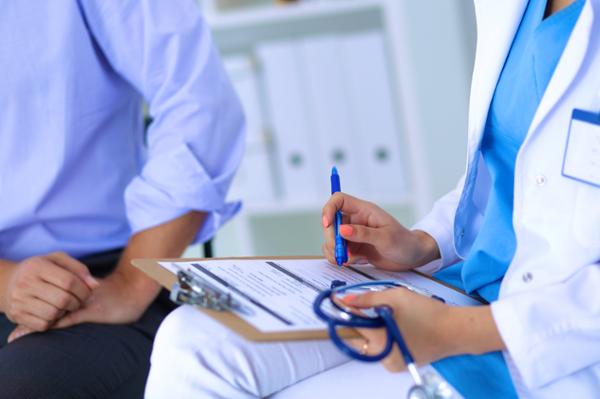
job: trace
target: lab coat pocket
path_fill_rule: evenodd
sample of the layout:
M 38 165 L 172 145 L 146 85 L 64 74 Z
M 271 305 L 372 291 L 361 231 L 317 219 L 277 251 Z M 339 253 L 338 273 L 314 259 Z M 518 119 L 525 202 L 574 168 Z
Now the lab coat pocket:
M 600 188 L 585 184 L 581 184 L 577 189 L 572 225 L 574 238 L 586 248 L 600 248 Z

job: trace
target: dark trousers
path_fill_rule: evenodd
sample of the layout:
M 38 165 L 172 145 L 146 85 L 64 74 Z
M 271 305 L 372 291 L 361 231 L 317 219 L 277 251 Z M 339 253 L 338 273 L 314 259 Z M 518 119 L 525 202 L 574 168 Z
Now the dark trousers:
M 6 344 L 6 339 L 15 326 L 2 314 L 0 314 L 0 399 L 25 399 L 50 398 L 54 399 L 85 398 L 131 399 L 142 398 L 149 367 L 149 361 L 154 337 L 160 323 L 173 307 L 164 291 L 158 299 L 150 306 L 138 322 L 126 325 L 81 324 L 70 328 L 26 335 L 10 344 Z M 94 275 L 102 277 L 110 272 L 116 264 L 121 251 L 113 251 L 82 259 Z

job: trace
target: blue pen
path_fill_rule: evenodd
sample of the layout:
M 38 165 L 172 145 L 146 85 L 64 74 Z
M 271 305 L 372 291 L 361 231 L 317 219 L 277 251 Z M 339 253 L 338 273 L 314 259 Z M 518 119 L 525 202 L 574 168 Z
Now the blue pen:
M 347 243 L 345 239 L 340 235 L 339 230 L 340 226 L 342 223 L 342 212 L 338 210 L 336 213 L 335 218 L 334 231 L 335 229 L 335 255 L 336 263 L 340 266 L 348 261 L 347 248 Z M 331 174 L 331 194 L 341 191 L 340 177 L 335 166 L 333 166 Z

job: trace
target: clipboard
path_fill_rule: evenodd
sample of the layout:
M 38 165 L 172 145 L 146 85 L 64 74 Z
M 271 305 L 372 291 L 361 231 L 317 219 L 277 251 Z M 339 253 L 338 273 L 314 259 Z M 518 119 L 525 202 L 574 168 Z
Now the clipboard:
M 216 320 L 237 334 L 248 340 L 258 342 L 309 340 L 322 340 L 330 338 L 325 326 L 318 330 L 269 332 L 262 331 L 233 312 L 208 309 L 200 306 L 194 306 L 201 312 Z M 132 264 L 170 291 L 180 282 L 176 274 L 161 265 L 160 262 L 203 262 L 237 260 L 258 260 L 271 261 L 294 260 L 320 260 L 324 258 L 317 256 L 306 256 L 300 257 L 295 256 L 291 257 L 236 257 L 214 258 L 158 259 L 132 259 Z M 361 337 L 356 330 L 349 328 L 342 328 L 338 330 L 340 337 L 348 339 Z M 439 280 L 416 271 L 411 271 L 426 278 L 460 293 L 466 295 L 465 293 Z

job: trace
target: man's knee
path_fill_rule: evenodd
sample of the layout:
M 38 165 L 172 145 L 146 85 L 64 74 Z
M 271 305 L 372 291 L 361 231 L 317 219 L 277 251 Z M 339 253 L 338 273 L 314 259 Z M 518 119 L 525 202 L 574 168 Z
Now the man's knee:
M 68 386 L 65 382 L 55 377 L 52 373 L 44 372 L 46 368 L 44 364 L 45 360 L 41 357 L 30 351 L 24 341 L 17 340 L 13 343 L 5 346 L 0 350 L 0 390 L 0 399 L 8 398 L 15 399 L 26 398 L 59 397 L 61 393 L 67 392 Z M 53 365 L 54 371 L 61 365 Z
M 66 329 L 56 330 L 24 336 L 0 349 L 0 398 L 76 398 L 83 397 L 94 398 L 139 397 L 143 391 L 150 345 L 149 340 L 133 328 L 125 326 L 82 324 Z M 139 395 L 116 395 L 122 392 L 139 392 Z M 141 344 L 137 341 L 149 341 Z

